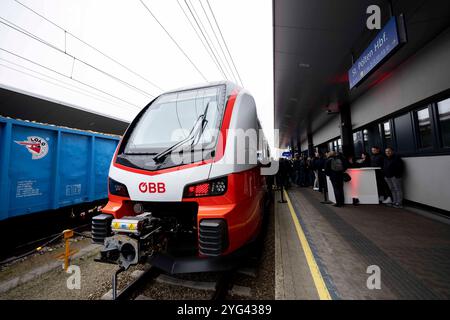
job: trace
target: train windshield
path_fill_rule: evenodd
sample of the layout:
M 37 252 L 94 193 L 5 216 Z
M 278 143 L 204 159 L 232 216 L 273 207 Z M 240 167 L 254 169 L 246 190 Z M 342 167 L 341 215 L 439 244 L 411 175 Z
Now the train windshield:
M 195 144 L 201 144 L 205 146 L 214 146 L 217 140 L 217 134 L 221 121 L 224 107 L 225 95 L 225 85 L 210 87 L 165 94 L 159 97 L 148 109 L 138 122 L 135 127 L 124 149 L 125 154 L 150 154 L 159 152 L 187 138 L 198 122 L 199 117 L 206 113 L 206 124 L 200 136 L 195 140 Z

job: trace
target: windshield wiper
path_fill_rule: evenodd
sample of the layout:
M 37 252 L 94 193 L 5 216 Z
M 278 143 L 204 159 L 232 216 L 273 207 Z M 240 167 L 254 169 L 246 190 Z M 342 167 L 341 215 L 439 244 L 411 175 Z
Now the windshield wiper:
M 208 102 L 208 103 L 203 114 L 200 115 L 194 124 L 189 134 L 186 138 L 181 141 L 162 151 L 156 155 L 153 159 L 155 162 L 163 162 L 166 157 L 169 154 L 175 149 L 191 140 L 194 140 L 191 144 L 191 148 L 194 144 L 195 139 L 198 134 L 199 140 L 200 138 L 208 121 L 206 120 L 206 116 L 209 108 L 210 102 Z M 198 125 L 200 121 L 201 119 L 201 124 L 199 127 Z M 196 129 L 195 131 L 193 130 Z

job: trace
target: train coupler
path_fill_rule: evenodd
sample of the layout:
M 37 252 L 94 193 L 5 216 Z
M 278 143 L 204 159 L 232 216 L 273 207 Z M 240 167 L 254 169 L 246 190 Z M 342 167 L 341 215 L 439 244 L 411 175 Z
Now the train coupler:
M 117 264 L 126 270 L 131 266 L 146 261 L 148 257 L 152 255 L 159 241 L 159 237 L 157 238 L 161 230 L 159 223 L 159 219 L 152 217 L 151 213 L 146 213 L 136 216 L 119 218 L 111 220 L 111 228 L 113 235 L 104 239 L 104 246 L 100 252 L 100 257 L 95 261 L 99 262 Z

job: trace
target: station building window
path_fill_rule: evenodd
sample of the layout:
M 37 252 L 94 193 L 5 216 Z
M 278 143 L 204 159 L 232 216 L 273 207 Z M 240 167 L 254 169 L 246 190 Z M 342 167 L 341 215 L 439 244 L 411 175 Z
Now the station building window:
M 363 151 L 370 152 L 371 147 L 376 146 L 383 148 L 392 147 L 403 156 L 437 155 L 448 154 L 450 151 L 450 97 L 443 100 L 434 100 L 418 108 L 412 106 L 402 113 L 393 115 L 389 118 L 384 118 L 360 128 L 356 129 L 353 133 L 353 140 L 355 156 L 360 157 Z M 335 141 L 330 142 L 331 146 Z
M 354 151 L 356 157 L 361 157 L 362 152 L 366 152 L 370 153 L 373 146 L 381 146 L 381 138 L 380 133 L 379 124 L 373 124 L 364 128 L 353 133 L 353 137 Z
M 358 131 L 353 133 L 354 152 L 357 157 L 361 157 L 360 156 L 364 150 L 364 145 L 362 135 L 362 131 Z
M 397 150 L 399 153 L 408 154 L 415 152 L 415 144 L 413 130 L 413 126 L 410 113 L 408 113 L 395 118 L 394 117 L 395 136 L 396 140 Z
M 364 129 L 363 132 L 363 139 L 364 143 L 367 143 L 369 140 L 368 134 L 368 130 L 366 129 Z
M 442 147 L 446 148 L 450 148 L 450 99 L 447 99 L 442 101 L 437 104 L 438 110 L 438 116 L 440 127 L 440 135 L 442 143 Z
M 415 116 L 417 120 L 418 134 L 418 148 L 422 149 L 433 148 L 433 137 L 432 132 L 431 117 L 429 107 L 423 109 L 415 111 Z
M 382 124 L 383 132 L 383 140 L 385 148 L 389 147 L 393 147 L 392 142 L 392 137 L 391 126 L 390 121 L 387 121 Z
M 327 151 L 331 151 L 342 152 L 342 140 L 339 138 L 335 138 L 335 139 L 330 141 L 325 144 L 323 144 L 321 150 L 327 149 Z

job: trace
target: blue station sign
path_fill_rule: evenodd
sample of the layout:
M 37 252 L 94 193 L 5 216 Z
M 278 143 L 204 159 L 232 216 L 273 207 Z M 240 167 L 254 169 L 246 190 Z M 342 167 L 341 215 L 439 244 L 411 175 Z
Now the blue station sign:
M 403 43 L 406 42 L 406 38 L 404 28 L 399 30 L 399 25 L 402 27 L 404 24 L 397 24 L 397 17 L 393 16 L 379 32 L 366 49 L 354 63 L 348 72 L 349 84 L 351 89 L 361 81 L 372 71 L 391 53 Z

